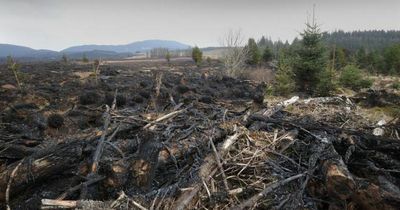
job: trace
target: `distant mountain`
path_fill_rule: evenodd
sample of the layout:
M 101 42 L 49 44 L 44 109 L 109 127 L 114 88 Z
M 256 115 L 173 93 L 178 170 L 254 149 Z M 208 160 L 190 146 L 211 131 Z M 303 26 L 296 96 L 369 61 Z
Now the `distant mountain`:
M 132 56 L 135 52 L 145 52 L 150 50 L 154 48 L 167 48 L 171 50 L 187 49 L 191 46 L 174 41 L 164 40 L 146 40 L 144 41 L 134 42 L 130 44 L 124 45 L 90 45 L 74 46 L 63 50 L 59 52 L 55 51 L 47 50 L 37 50 L 27 47 L 15 45 L 7 44 L 0 44 L 0 58 L 4 58 L 10 55 L 15 58 L 22 58 L 26 60 L 56 60 L 61 58 L 63 54 L 72 59 L 81 59 L 85 55 L 88 59 L 107 58 L 124 58 Z
M 126 58 L 134 55 L 132 54 L 134 53 L 118 53 L 113 51 L 95 50 L 91 50 L 93 51 L 77 52 L 68 52 L 60 53 L 60 57 L 61 56 L 64 54 L 66 54 L 69 59 L 82 59 L 84 55 L 85 56 L 89 59 L 95 59 L 102 58 L 115 59 Z
M 126 52 L 132 53 L 148 51 L 154 48 L 167 48 L 171 50 L 187 49 L 191 47 L 190 46 L 185 44 L 174 41 L 164 40 L 147 40 L 143 41 L 135 42 L 129 44 L 123 45 L 89 45 L 75 46 L 62 50 L 61 52 L 65 53 L 78 52 L 82 52 L 96 50 L 109 51 L 113 51 L 119 53 L 128 53 Z
M 0 57 L 5 57 L 9 56 L 16 57 L 37 58 L 44 58 L 42 57 L 50 58 L 54 58 L 58 56 L 59 52 L 48 50 L 37 50 L 27 47 L 15 45 L 7 44 L 0 44 Z

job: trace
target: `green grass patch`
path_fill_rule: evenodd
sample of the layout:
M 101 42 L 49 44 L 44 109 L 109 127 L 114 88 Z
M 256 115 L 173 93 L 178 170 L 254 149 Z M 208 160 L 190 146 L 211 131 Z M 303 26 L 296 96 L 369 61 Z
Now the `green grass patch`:
M 393 89 L 400 90 L 400 81 L 399 80 L 394 82 L 393 83 L 391 86 Z
M 384 107 L 374 107 L 370 109 L 368 109 L 368 113 L 373 115 L 376 116 L 383 114 L 390 117 L 395 118 L 396 118 L 400 117 L 400 106 L 386 106 Z

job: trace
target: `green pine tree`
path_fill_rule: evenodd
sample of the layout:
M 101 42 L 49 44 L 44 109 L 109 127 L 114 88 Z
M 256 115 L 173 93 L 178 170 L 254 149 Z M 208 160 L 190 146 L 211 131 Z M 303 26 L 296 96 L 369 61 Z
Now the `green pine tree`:
M 386 65 L 386 71 L 385 73 L 395 74 L 399 75 L 400 73 L 400 44 L 396 44 L 386 49 L 384 53 L 384 58 Z
M 306 23 L 306 28 L 302 34 L 301 33 L 302 38 L 300 47 L 297 51 L 297 60 L 294 66 L 294 71 L 297 90 L 311 94 L 314 94 L 318 85 L 320 81 L 320 76 L 322 72 L 326 69 L 327 65 L 327 58 L 325 55 L 325 49 L 322 43 L 322 35 L 319 28 L 317 24 L 313 20 L 313 23 Z
M 368 60 L 367 53 L 364 47 L 361 48 L 356 52 L 355 57 L 357 64 L 360 68 L 364 68 L 363 69 L 368 67 Z
M 262 60 L 265 62 L 268 62 L 272 60 L 273 56 L 272 50 L 268 47 L 266 47 L 263 52 L 262 56 Z
M 341 47 L 334 46 L 331 50 L 330 55 L 331 63 L 332 63 L 331 67 L 332 67 L 336 70 L 340 70 L 345 66 L 346 66 L 348 61 L 345 49 Z
M 168 51 L 165 56 L 165 60 L 166 59 L 168 64 L 170 64 L 171 55 L 169 51 Z
M 67 54 L 63 54 L 62 58 L 62 62 L 66 64 L 68 63 L 68 59 L 66 55 Z
M 344 87 L 357 91 L 363 88 L 368 88 L 372 85 L 373 81 L 364 76 L 362 70 L 357 67 L 358 66 L 352 65 L 346 65 L 348 66 L 344 67 L 340 75 L 339 80 L 340 84 Z
M 328 68 L 319 73 L 319 83 L 317 84 L 317 88 L 315 92 L 317 95 L 322 96 L 329 96 L 333 94 L 337 87 L 336 81 L 335 70 L 333 69 L 328 69 Z
M 196 45 L 192 50 L 192 58 L 198 67 L 201 63 L 202 59 L 202 52 Z
M 87 63 L 89 62 L 89 60 L 86 55 L 87 54 L 83 54 L 82 61 L 82 62 Z
M 287 56 L 285 52 L 281 51 L 279 54 L 278 58 L 277 71 L 275 77 L 275 81 L 273 89 L 273 93 L 276 95 L 287 96 L 295 90 L 295 84 L 293 72 L 290 58 Z
M 252 38 L 251 37 L 248 41 L 248 44 L 246 45 L 246 49 L 248 53 L 246 63 L 250 65 L 255 65 L 259 64 L 259 63 L 261 59 L 261 55 L 257 45 L 254 39 Z

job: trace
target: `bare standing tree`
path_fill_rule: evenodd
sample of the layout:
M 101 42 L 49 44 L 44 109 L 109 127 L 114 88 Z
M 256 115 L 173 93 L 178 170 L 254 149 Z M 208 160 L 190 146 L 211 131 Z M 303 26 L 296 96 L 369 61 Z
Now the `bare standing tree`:
M 226 48 L 223 53 L 223 62 L 225 67 L 226 75 L 233 77 L 237 77 L 241 75 L 245 68 L 245 62 L 248 55 L 248 49 L 243 46 L 244 38 L 242 34 L 241 30 L 229 30 L 221 40 L 221 45 Z
M 95 82 L 97 86 L 98 83 L 98 76 L 100 73 L 100 69 L 99 69 L 101 64 L 101 60 L 96 59 L 95 61 L 94 59 L 93 66 L 93 73 L 95 77 Z
M 10 56 L 8 56 L 7 59 L 7 64 L 9 69 L 13 72 L 16 82 L 18 86 L 19 90 L 23 90 L 22 89 L 21 83 L 19 78 L 21 74 L 20 74 L 19 70 L 19 66 L 15 60 Z

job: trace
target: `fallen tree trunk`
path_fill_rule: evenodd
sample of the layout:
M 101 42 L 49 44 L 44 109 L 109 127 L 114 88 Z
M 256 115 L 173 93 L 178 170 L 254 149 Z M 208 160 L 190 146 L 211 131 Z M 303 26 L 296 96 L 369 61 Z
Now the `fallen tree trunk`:
M 326 147 L 324 152 L 327 157 L 323 160 L 321 160 L 322 164 L 322 172 L 325 179 L 325 185 L 330 196 L 338 198 L 342 200 L 345 200 L 352 196 L 356 188 L 356 184 L 352 174 L 349 171 L 341 156 L 337 153 L 333 146 L 334 145 L 330 145 Z
M 15 167 L 20 163 L 16 162 L 7 166 L 5 170 L 0 173 L 0 200 L 2 203 L 5 199 L 5 193 L 9 180 L 11 183 L 10 188 L 11 196 L 21 191 L 34 184 L 38 184 L 42 181 L 54 175 L 60 174 L 65 171 L 74 167 L 81 161 L 83 150 L 87 144 L 85 141 L 78 140 L 73 142 L 65 143 L 58 145 L 53 148 L 42 151 L 42 154 L 35 154 L 26 158 L 23 161 L 11 181 L 10 176 Z

